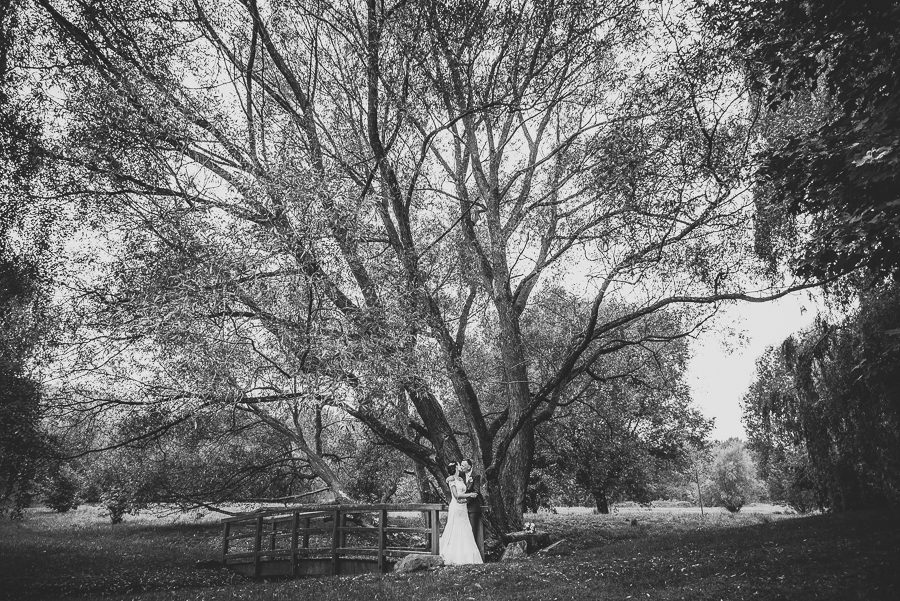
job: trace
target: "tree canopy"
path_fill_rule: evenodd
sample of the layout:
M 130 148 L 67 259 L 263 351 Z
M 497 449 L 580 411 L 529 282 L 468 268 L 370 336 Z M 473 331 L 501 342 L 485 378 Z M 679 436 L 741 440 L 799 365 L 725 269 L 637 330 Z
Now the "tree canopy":
M 96 448 L 114 449 L 235 414 L 272 431 L 301 469 L 324 482 L 338 500 L 352 495 L 346 477 L 332 457 L 344 438 L 363 428 L 443 487 L 445 463 L 468 454 L 485 477 L 492 529 L 507 530 L 520 525 L 537 426 L 602 375 L 606 358 L 639 346 L 665 343 L 695 332 L 723 301 L 775 299 L 793 287 L 758 279 L 765 270 L 753 252 L 751 200 L 746 179 L 756 113 L 743 78 L 721 54 L 721 40 L 698 33 L 697 15 L 678 2 L 456 0 L 444 2 L 225 0 L 36 0 L 17 4 L 19 23 L 33 35 L 10 50 L 10 70 L 22 81 L 17 98 L 33 98 L 38 131 L 9 130 L 43 169 L 32 201 L 60 208 L 82 228 L 61 257 L 67 265 L 61 282 L 68 323 L 56 363 L 69 377 L 57 380 L 51 401 L 56 420 Z M 552 289 L 563 285 L 580 299 L 551 353 L 534 359 L 543 330 L 529 325 Z M 127 419 L 134 426 L 123 440 L 107 425 Z M 677 331 L 657 315 L 677 312 Z

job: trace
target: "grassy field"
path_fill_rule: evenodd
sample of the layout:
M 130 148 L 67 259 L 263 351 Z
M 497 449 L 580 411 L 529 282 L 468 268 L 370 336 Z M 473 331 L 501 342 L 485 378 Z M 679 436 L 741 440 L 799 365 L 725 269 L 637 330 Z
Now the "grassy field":
M 213 518 L 136 516 L 117 526 L 106 523 L 95 508 L 83 508 L 62 516 L 42 509 L 32 510 L 24 523 L 0 522 L 0 599 L 137 599 L 141 601 L 222 600 L 301 600 L 330 601 L 357 599 L 368 601 L 494 600 L 695 599 L 711 600 L 900 599 L 900 518 L 888 511 L 800 517 L 759 512 L 734 516 L 716 512 L 703 518 L 693 512 L 630 510 L 607 516 L 579 512 L 526 516 L 540 528 L 568 541 L 575 552 L 568 556 L 442 569 L 425 573 L 376 575 L 298 580 L 251 581 L 224 570 L 198 570 L 194 563 L 217 556 L 220 529 Z

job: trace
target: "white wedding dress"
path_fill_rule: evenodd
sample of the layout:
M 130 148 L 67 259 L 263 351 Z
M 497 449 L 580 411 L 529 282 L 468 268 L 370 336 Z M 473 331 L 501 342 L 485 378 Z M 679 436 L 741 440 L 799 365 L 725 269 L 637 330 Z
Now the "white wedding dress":
M 468 516 L 467 503 L 458 501 L 451 495 L 448 510 L 448 518 L 439 542 L 439 551 L 446 564 L 479 564 L 483 563 Z M 465 484 L 460 481 L 453 481 L 449 483 L 451 488 L 456 487 L 457 494 L 465 494 Z

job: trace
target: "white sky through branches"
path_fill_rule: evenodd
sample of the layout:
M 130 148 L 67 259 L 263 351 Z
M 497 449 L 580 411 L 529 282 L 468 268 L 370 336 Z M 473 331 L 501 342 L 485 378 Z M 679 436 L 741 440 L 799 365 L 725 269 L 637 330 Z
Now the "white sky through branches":
M 755 376 L 756 370 L 755 363 L 768 346 L 780 344 L 787 336 L 810 325 L 819 311 L 823 310 L 822 303 L 806 293 L 797 293 L 769 303 L 742 303 L 724 308 L 716 318 L 716 327 L 706 330 L 692 344 L 692 357 L 688 367 L 687 378 L 695 405 L 708 417 L 716 418 L 711 437 L 715 440 L 724 440 L 730 437 L 746 438 L 741 419 L 740 401 Z

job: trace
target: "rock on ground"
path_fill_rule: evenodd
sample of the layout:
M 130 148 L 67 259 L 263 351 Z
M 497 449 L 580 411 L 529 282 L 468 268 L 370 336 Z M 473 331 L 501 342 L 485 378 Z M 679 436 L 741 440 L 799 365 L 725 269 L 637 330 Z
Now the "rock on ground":
M 412 554 L 404 557 L 394 566 L 394 572 L 410 572 L 429 569 L 444 566 L 444 559 L 440 555 L 422 554 Z
M 526 551 L 527 545 L 526 541 L 516 541 L 508 544 L 500 561 L 510 561 L 525 558 L 527 554 Z

